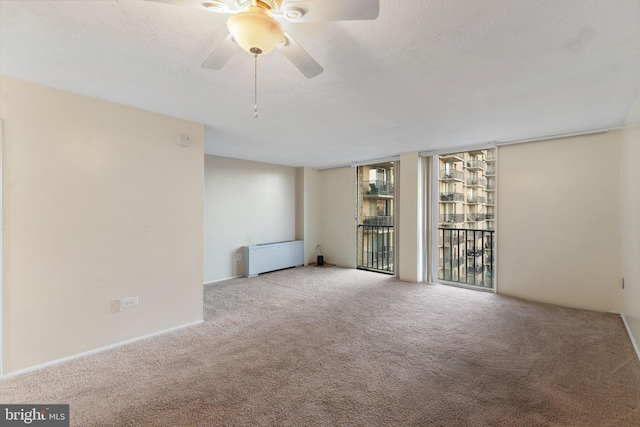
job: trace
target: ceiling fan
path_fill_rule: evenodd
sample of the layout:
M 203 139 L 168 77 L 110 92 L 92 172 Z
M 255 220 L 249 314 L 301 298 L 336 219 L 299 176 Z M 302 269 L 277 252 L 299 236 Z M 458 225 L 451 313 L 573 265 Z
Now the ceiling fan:
M 308 78 L 313 78 L 324 70 L 301 45 L 297 43 L 289 33 L 283 30 L 282 25 L 289 27 L 289 23 L 350 20 L 369 20 L 376 19 L 379 13 L 379 0 L 149 0 L 156 2 L 186 6 L 217 13 L 230 14 L 227 23 L 229 33 L 204 62 L 202 67 L 212 69 L 221 69 L 236 51 L 238 46 L 255 57 L 265 54 L 276 48 Z

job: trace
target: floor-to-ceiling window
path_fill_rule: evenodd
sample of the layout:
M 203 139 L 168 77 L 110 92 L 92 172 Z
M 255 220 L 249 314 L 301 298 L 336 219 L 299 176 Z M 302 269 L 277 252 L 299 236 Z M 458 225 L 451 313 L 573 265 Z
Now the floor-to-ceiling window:
M 437 274 L 433 273 L 433 278 L 442 283 L 481 289 L 493 290 L 495 286 L 496 250 L 495 211 L 496 170 L 495 166 L 496 156 L 495 149 L 479 149 L 462 152 L 437 155 L 433 164 L 437 166 L 437 209 L 434 204 L 432 221 L 434 234 L 437 235 L 437 251 L 432 251 L 433 266 L 437 266 Z
M 386 162 L 358 167 L 358 205 L 357 262 L 358 268 L 388 273 L 394 273 L 394 228 L 395 162 Z

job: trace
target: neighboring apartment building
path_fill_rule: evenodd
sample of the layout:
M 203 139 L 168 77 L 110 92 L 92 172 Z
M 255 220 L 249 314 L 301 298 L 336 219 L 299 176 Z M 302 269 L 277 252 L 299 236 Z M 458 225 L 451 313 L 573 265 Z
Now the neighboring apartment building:
M 438 278 L 443 281 L 487 288 L 493 288 L 495 260 L 495 193 L 496 186 L 495 165 L 495 149 L 488 149 L 439 155 L 439 209 L 438 232 L 439 263 Z

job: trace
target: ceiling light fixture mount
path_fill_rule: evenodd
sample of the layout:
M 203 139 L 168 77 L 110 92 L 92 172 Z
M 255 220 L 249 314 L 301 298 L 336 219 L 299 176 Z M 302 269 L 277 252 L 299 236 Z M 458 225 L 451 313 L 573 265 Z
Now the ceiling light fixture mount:
M 290 7 L 285 10 L 285 15 L 287 19 L 291 20 L 295 20 L 299 19 L 303 17 L 305 13 L 304 10 L 298 7 Z
M 230 10 L 229 9 L 228 5 L 223 1 L 225 0 L 211 0 L 202 4 L 202 5 L 210 11 L 218 13 L 226 13 Z

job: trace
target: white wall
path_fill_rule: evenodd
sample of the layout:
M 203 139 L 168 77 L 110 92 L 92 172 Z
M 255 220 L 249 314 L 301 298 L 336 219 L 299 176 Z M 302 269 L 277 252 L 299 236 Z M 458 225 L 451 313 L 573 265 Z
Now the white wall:
M 303 176 L 303 196 L 297 200 L 302 200 L 302 210 L 303 214 L 302 223 L 303 232 L 301 237 L 305 242 L 305 264 L 316 262 L 318 253 L 316 246 L 320 244 L 319 227 L 320 212 L 319 193 L 320 171 L 305 167 L 300 169 Z
M 585 309 L 619 312 L 621 307 L 620 278 L 620 181 L 619 168 L 621 141 L 620 131 L 600 134 L 499 147 L 498 248 L 498 292 L 532 300 Z
M 621 237 L 621 274 L 625 281 L 625 287 L 622 293 L 622 311 L 629 331 L 636 344 L 636 350 L 640 356 L 640 326 L 640 167 L 640 103 L 636 103 L 635 111 L 630 114 L 626 129 L 622 131 L 621 170 L 621 219 L 620 223 Z
M 241 253 L 241 246 L 296 239 L 296 168 L 207 155 L 205 159 L 204 198 L 204 284 L 242 275 L 242 261 L 236 260 L 236 255 Z
M 202 320 L 202 238 L 203 126 L 168 117 L 8 78 L 0 79 L 1 117 L 4 122 L 4 287 L 3 291 L 4 375 L 109 345 L 197 321 Z M 110 300 L 139 296 L 139 306 L 114 314 L 110 313 Z M 183 148 L 176 143 L 178 134 L 190 135 L 191 145 Z
M 356 189 L 356 168 L 347 167 L 321 170 L 319 176 L 319 210 L 320 214 L 319 225 L 320 242 L 325 262 L 348 268 L 356 268 L 356 210 L 357 206 Z

